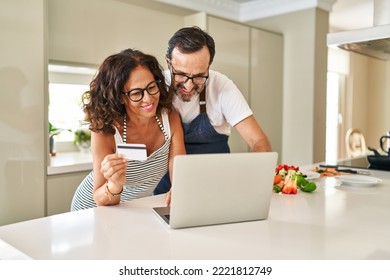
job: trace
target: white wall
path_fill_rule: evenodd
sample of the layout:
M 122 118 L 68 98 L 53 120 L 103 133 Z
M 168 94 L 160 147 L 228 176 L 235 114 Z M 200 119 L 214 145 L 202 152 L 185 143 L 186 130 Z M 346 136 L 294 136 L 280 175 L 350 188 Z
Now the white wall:
M 342 145 L 344 145 L 344 135 L 349 128 L 357 128 L 364 134 L 367 146 L 377 149 L 380 147 L 379 142 L 379 138 L 390 130 L 390 81 L 389 77 L 390 69 L 390 61 L 384 61 L 375 59 L 359 54 L 339 49 L 329 48 L 329 63 L 328 67 L 330 71 L 337 72 L 346 76 L 346 95 L 345 100 L 347 104 L 346 108 L 346 113 L 343 119 L 344 130 L 341 130 L 343 140 Z M 347 157 L 345 153 L 341 153 L 341 156 Z M 338 149 L 345 150 L 344 146 Z
M 47 128 L 45 116 L 47 110 L 44 106 L 45 100 L 46 87 L 44 82 L 46 73 L 45 64 L 45 0 L 1 0 L 0 5 L 0 128 L 1 133 L 0 144 L 0 225 L 44 216 L 45 198 L 46 142 L 45 135 Z
M 369 82 L 367 94 L 368 96 L 367 101 L 368 105 L 367 112 L 369 119 L 367 126 L 367 144 L 374 148 L 379 148 L 379 139 L 382 135 L 386 135 L 386 132 L 390 131 L 390 60 L 385 62 L 380 60 L 370 59 L 369 64 L 369 71 L 368 75 Z
M 347 53 L 351 56 L 350 63 L 350 72 L 348 77 L 347 88 L 347 99 L 351 107 L 350 110 L 351 121 L 350 123 L 352 128 L 358 128 L 365 135 L 367 135 L 368 121 L 368 105 L 367 107 L 368 98 L 367 94 L 368 90 L 368 76 L 369 70 L 368 66 L 369 58 L 365 56 L 359 55 L 352 53 Z
M 279 109 L 283 111 L 283 117 L 282 162 L 297 165 L 307 164 L 325 159 L 325 107 L 326 85 L 327 53 L 325 40 L 327 31 L 328 21 L 328 16 L 326 12 L 314 8 L 297 12 L 250 22 L 251 25 L 281 33 L 284 37 L 283 103 Z M 324 41 L 323 48 L 318 49 L 318 36 Z M 319 112 L 315 111 L 316 106 L 322 107 Z M 323 104 L 315 104 L 315 99 Z M 315 118 L 322 122 L 317 124 Z M 320 132 L 315 135 L 315 130 Z
M 346 129 L 353 128 L 357 128 L 364 134 L 367 146 L 379 149 L 379 138 L 390 130 L 390 81 L 389 77 L 390 69 L 390 61 L 384 61 L 375 59 L 359 54 L 342 50 L 332 50 L 333 54 L 337 53 L 339 57 L 338 60 L 338 66 L 343 65 L 343 69 L 339 68 L 339 72 L 347 75 L 346 94 L 346 102 L 348 102 L 347 115 L 345 120 L 346 124 Z M 331 61 L 330 66 L 331 71 L 336 69 L 335 61 Z

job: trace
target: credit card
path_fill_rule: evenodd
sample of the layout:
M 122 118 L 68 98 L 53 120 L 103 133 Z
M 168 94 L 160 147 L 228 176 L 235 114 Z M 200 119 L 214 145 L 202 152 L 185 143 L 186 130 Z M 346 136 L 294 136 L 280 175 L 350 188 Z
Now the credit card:
M 146 146 L 143 144 L 132 144 L 120 143 L 122 144 L 117 144 L 117 154 L 121 154 L 122 155 L 128 160 L 134 160 L 143 161 L 147 159 L 147 155 Z

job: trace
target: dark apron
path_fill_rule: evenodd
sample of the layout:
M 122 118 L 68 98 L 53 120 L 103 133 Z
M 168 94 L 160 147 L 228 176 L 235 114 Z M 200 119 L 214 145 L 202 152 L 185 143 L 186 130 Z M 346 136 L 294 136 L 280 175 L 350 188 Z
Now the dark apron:
M 204 94 L 205 90 L 203 90 L 200 96 L 200 110 L 201 112 L 191 123 L 187 124 L 182 123 L 184 132 L 184 140 L 187 154 L 195 154 L 218 153 L 230 153 L 230 149 L 228 145 L 228 136 L 218 133 L 211 124 L 206 112 L 206 106 Z M 154 192 L 155 195 L 165 193 L 170 189 L 171 185 L 169 176 L 169 172 L 168 172 L 162 179 L 156 188 Z
M 184 136 L 185 145 L 187 154 L 193 154 L 216 153 L 229 153 L 230 151 L 228 144 L 228 136 L 218 133 L 211 124 L 208 117 L 206 113 L 200 113 L 190 124 L 183 124 Z

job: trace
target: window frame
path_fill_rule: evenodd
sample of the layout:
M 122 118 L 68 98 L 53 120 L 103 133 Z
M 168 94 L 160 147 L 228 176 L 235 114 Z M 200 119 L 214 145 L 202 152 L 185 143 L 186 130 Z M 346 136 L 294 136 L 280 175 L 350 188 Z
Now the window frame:
M 53 84 L 76 85 L 85 85 L 88 90 L 89 85 L 96 73 L 99 66 L 91 64 L 71 63 L 67 62 L 57 61 L 50 60 L 48 66 L 48 85 L 49 91 L 48 114 L 48 120 L 50 123 L 50 85 Z M 68 140 L 64 140 L 60 137 L 56 137 L 57 147 L 63 146 L 66 147 L 71 147 L 74 141 Z M 81 101 L 81 93 L 80 94 L 80 103 Z

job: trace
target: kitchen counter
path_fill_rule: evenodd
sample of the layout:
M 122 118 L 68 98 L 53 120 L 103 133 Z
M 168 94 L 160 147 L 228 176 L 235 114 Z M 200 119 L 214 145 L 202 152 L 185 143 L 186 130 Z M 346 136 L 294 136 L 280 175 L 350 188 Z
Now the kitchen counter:
M 314 193 L 299 192 L 295 195 L 273 194 L 268 220 L 171 230 L 153 212 L 152 207 L 163 205 L 165 195 L 161 195 L 140 199 L 114 206 L 101 207 L 51 216 L 0 227 L 0 239 L 25 257 L 35 259 L 213 259 L 339 259 L 390 259 L 390 172 L 372 171 L 372 176 L 382 178 L 382 182 L 373 186 L 350 186 L 342 185 L 334 178 L 316 178 L 318 187 Z M 13 258 L 5 253 L 0 250 L 0 259 Z
M 87 171 L 92 170 L 93 166 L 92 161 L 92 157 L 91 153 L 81 152 L 62 152 L 55 155 L 57 156 L 51 156 L 50 159 L 49 165 L 47 168 L 47 175 L 52 175 L 68 173 L 74 172 Z

